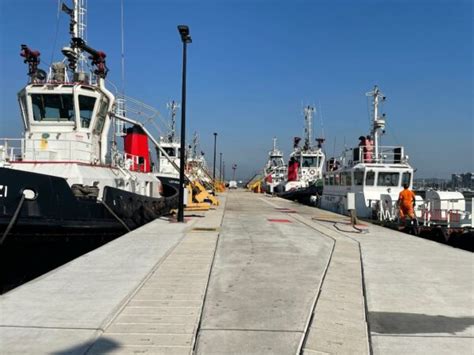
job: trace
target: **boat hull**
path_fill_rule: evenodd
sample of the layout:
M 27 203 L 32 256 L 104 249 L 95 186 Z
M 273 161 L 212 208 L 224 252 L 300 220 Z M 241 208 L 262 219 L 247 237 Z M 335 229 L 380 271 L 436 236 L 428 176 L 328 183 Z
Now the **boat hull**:
M 82 236 L 111 236 L 123 234 L 128 229 L 132 230 L 154 219 L 170 212 L 171 208 L 176 208 L 178 200 L 177 191 L 174 187 L 163 184 L 164 196 L 160 198 L 149 197 L 108 186 L 104 186 L 102 202 L 95 198 L 82 198 L 76 197 L 65 179 L 60 177 L 7 168 L 0 168 L 0 237 L 4 233 L 20 203 L 24 190 L 34 191 L 35 196 L 31 199 L 25 199 L 20 207 L 18 216 L 7 236 L 8 240 L 25 237 L 54 238 Z
M 314 206 L 322 193 L 322 186 L 310 185 L 310 186 L 277 193 L 277 196 L 304 204 Z

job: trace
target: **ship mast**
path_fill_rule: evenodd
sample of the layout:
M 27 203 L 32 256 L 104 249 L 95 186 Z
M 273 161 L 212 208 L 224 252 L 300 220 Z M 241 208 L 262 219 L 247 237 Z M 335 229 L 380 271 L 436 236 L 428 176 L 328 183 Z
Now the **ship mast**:
M 273 151 L 274 153 L 277 149 L 276 145 L 277 139 L 276 137 L 273 137 Z
M 373 104 L 373 119 L 371 133 L 372 138 L 374 142 L 374 147 L 375 161 L 377 162 L 379 158 L 379 144 L 380 136 L 384 133 L 385 125 L 385 114 L 379 115 L 379 105 L 384 102 L 386 98 L 377 86 L 375 85 L 373 90 L 365 94 L 367 95 L 365 96 L 372 97 L 373 101 L 372 106 Z
M 176 113 L 179 108 L 179 104 L 173 100 L 172 102 L 167 103 L 167 107 L 170 111 L 171 115 L 171 124 L 170 131 L 168 135 L 168 139 L 170 143 L 175 141 L 176 127 Z
M 305 107 L 304 106 L 305 127 L 305 146 L 304 144 L 305 149 L 309 149 L 308 150 L 312 148 L 312 127 L 313 113 L 315 112 L 315 108 L 309 105 Z
M 197 132 L 194 132 L 192 143 L 192 159 L 196 160 L 198 159 L 197 152 L 197 148 L 199 144 L 199 138 Z

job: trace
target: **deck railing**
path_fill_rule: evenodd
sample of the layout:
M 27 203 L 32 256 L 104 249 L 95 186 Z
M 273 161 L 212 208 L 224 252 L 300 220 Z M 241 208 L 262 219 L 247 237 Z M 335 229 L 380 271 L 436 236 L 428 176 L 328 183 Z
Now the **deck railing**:
M 359 147 L 347 149 L 342 155 L 343 165 L 353 166 L 362 163 L 369 163 L 394 164 L 407 163 L 408 157 L 404 153 L 404 147 L 400 146 L 379 146 L 379 151 L 377 156 L 375 155 L 375 151 L 369 149 L 365 146 L 359 146 Z M 328 161 L 328 165 L 332 162 Z

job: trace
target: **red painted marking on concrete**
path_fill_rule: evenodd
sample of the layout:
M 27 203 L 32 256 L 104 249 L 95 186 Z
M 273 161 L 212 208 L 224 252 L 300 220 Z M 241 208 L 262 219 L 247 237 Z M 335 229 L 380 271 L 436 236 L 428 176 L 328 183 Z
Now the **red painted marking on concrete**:
M 285 219 L 268 219 L 269 222 L 284 223 L 293 223 L 289 220 Z

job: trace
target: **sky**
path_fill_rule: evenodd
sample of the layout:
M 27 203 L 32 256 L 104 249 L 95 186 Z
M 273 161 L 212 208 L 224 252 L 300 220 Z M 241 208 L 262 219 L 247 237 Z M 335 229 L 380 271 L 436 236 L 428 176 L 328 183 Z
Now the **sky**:
M 315 105 L 317 112 L 314 123 L 315 136 L 327 138 L 324 148 L 328 156 L 339 155 L 343 148 L 357 145 L 359 136 L 369 133 L 368 103 L 365 94 L 377 84 L 388 98 L 383 108 L 387 118 L 386 134 L 382 138 L 382 145 L 404 145 L 418 178 L 436 177 L 448 178 L 451 173 L 474 171 L 473 120 L 473 8 L 470 0 L 358 0 L 309 1 L 231 0 L 212 1 L 186 0 L 124 0 L 125 80 L 123 84 L 126 94 L 158 109 L 163 120 L 168 118 L 167 101 L 181 99 L 182 46 L 176 26 L 183 23 L 189 26 L 193 42 L 188 46 L 187 97 L 187 138 L 197 131 L 208 162 L 212 168 L 214 135 L 217 131 L 217 161 L 222 152 L 228 178 L 232 175 L 231 165 L 237 164 L 237 179 L 247 179 L 264 167 L 274 135 L 286 158 L 291 151 L 293 137 L 304 135 L 303 105 Z M 21 43 L 42 53 L 41 68 L 46 69 L 51 61 L 63 60 L 60 49 L 68 43 L 68 18 L 58 11 L 58 0 L 0 0 L 0 137 L 20 137 L 22 132 L 16 94 L 27 82 L 27 68 L 19 55 Z M 88 0 L 87 37 L 89 46 L 107 52 L 108 80 L 122 88 L 120 0 Z

